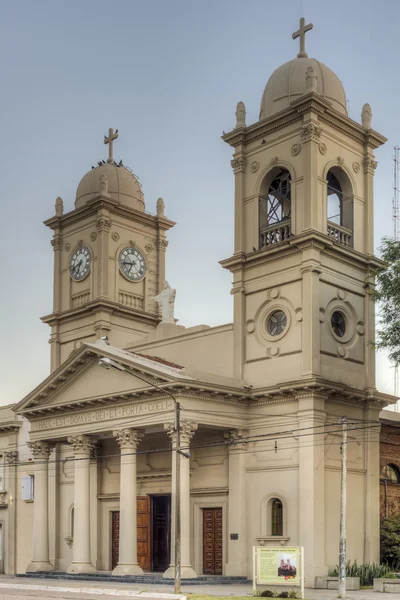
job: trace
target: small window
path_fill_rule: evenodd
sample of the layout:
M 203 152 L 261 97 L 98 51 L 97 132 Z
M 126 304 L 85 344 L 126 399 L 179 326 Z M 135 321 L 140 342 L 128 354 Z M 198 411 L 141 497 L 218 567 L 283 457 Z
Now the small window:
M 283 507 L 282 502 L 278 498 L 274 498 L 271 502 L 271 536 L 283 536 Z
M 345 317 L 343 313 L 339 311 L 333 311 L 331 318 L 331 325 L 332 329 L 336 336 L 340 338 L 344 337 L 347 328 L 346 325 L 346 321 Z
M 390 464 L 386 464 L 383 468 L 380 476 L 381 480 L 385 480 L 391 483 L 399 483 L 400 479 L 399 474 L 399 470 L 396 465 Z
M 22 483 L 21 496 L 22 500 L 27 501 L 33 501 L 34 499 L 34 476 L 32 475 L 28 475 L 26 476 L 22 476 L 22 478 L 21 485 Z
M 267 321 L 267 332 L 272 336 L 279 336 L 285 329 L 287 325 L 287 317 L 284 311 L 280 310 L 276 310 L 270 315 Z

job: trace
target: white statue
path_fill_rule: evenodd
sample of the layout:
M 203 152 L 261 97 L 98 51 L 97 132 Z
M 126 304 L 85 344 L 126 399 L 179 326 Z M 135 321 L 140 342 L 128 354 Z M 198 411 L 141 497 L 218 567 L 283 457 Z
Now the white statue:
M 162 322 L 165 323 L 175 323 L 174 316 L 174 307 L 176 292 L 176 290 L 171 287 L 167 281 L 165 281 L 163 289 L 158 295 L 153 297 L 149 297 L 149 299 L 154 300 L 160 305 L 161 310 Z

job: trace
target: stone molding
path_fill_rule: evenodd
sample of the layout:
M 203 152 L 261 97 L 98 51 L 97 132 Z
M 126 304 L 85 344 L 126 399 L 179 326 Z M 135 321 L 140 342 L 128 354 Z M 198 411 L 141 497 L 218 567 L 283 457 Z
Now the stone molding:
M 185 419 L 180 421 L 180 441 L 182 445 L 182 443 L 189 444 L 194 434 L 198 428 L 198 424 L 194 421 Z M 175 444 L 176 442 L 176 432 L 175 423 L 171 422 L 164 424 L 164 428 L 170 438 L 172 443 Z
M 374 175 L 378 164 L 372 157 L 368 156 L 366 157 L 365 157 L 363 161 L 364 171 L 365 174 L 369 174 Z
M 301 136 L 303 141 L 303 143 L 307 143 L 311 141 L 316 142 L 316 143 L 320 141 L 321 134 L 322 132 L 322 128 L 318 126 L 313 123 L 309 123 L 302 128 Z
M 62 237 L 59 235 L 54 235 L 53 239 L 51 240 L 51 244 L 53 248 L 54 251 L 57 251 L 62 249 Z
M 110 218 L 105 217 L 99 217 L 96 221 L 96 230 L 99 232 L 105 231 L 103 232 L 109 233 L 111 228 L 112 223 Z
M 27 445 L 30 449 L 35 459 L 48 460 L 52 449 L 53 445 L 47 442 L 41 441 L 34 442 L 28 442 Z
M 90 455 L 90 456 L 94 455 L 96 447 L 96 440 L 86 435 L 78 435 L 74 436 L 68 437 L 68 442 L 72 447 L 75 454 L 80 453 L 86 453 Z
M 233 169 L 235 175 L 239 173 L 245 173 L 246 161 L 245 157 L 241 156 L 231 160 L 231 165 Z
M 15 451 L 8 451 L 4 453 L 5 463 L 9 465 L 13 465 L 17 464 L 19 456 L 19 454 L 17 450 L 13 450 Z
M 143 439 L 145 434 L 142 431 L 134 429 L 127 428 L 113 431 L 113 435 L 116 439 L 118 444 L 121 449 L 126 448 L 137 448 L 137 447 Z
M 234 429 L 224 433 L 224 437 L 227 441 L 229 449 L 247 449 L 247 445 L 248 443 L 247 439 L 243 439 L 248 437 L 248 431 L 244 430 Z

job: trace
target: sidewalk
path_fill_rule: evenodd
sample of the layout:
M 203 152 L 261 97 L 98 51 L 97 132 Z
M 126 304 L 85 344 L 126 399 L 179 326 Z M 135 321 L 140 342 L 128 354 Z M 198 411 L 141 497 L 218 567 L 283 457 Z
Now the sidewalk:
M 182 585 L 182 596 L 174 596 L 172 585 L 150 584 L 143 585 L 106 582 L 52 580 L 35 578 L 12 577 L 5 575 L 0 577 L 0 595 L 3 590 L 8 589 L 52 591 L 79 593 L 96 596 L 107 595 L 131 597 L 170 599 L 180 598 L 184 600 L 187 594 L 193 594 L 197 596 L 209 595 L 221 597 L 230 596 L 252 596 L 252 586 L 248 584 L 244 585 Z M 346 596 L 351 600 L 400 600 L 400 594 L 387 594 L 383 595 L 368 588 L 368 590 L 348 591 Z M 337 598 L 338 591 L 334 590 L 320 590 L 307 588 L 305 592 L 305 600 L 333 600 Z

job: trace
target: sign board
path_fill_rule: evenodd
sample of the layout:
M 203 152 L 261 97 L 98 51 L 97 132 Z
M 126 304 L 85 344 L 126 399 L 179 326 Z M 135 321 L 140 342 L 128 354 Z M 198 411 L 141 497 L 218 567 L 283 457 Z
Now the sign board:
M 303 594 L 304 591 L 303 552 L 302 547 L 254 547 L 253 576 L 253 586 L 255 590 L 257 585 L 268 586 L 283 586 L 300 587 Z

